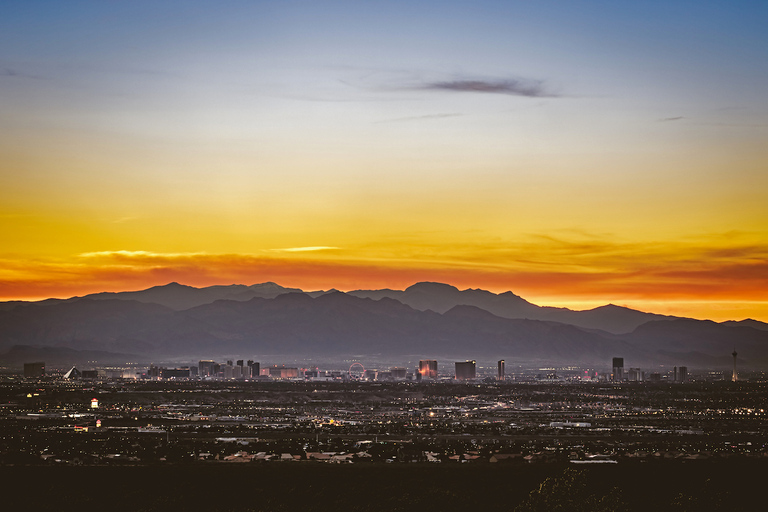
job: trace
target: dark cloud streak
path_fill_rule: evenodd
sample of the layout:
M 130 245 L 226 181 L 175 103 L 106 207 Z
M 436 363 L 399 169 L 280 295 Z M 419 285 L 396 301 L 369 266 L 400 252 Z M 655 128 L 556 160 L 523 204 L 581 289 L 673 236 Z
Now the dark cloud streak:
M 497 80 L 486 80 L 475 79 L 471 80 L 455 80 L 431 82 L 423 85 L 419 88 L 426 90 L 500 94 L 529 97 L 557 97 L 560 96 L 547 90 L 542 81 L 534 80 L 515 79 Z
M 0 76 L 3 76 L 15 78 L 35 79 L 37 80 L 44 78 L 41 76 L 26 73 L 17 71 L 17 70 L 12 68 L 4 67 L 0 73 Z

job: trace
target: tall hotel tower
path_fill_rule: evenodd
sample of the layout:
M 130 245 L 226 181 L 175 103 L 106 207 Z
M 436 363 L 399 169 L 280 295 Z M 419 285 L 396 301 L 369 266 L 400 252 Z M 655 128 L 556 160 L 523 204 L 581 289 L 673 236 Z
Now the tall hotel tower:
M 419 365 L 419 373 L 423 379 L 437 379 L 438 375 L 438 368 L 436 360 L 420 360 Z

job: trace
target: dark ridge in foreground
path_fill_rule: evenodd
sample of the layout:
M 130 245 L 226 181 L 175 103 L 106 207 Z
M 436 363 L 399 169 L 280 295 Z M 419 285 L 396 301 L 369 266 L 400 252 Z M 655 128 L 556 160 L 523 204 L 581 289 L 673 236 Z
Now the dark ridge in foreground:
M 765 461 L 749 462 L 734 461 L 715 464 L 660 463 L 574 469 L 561 465 L 515 467 L 494 465 L 416 466 L 338 466 L 286 463 L 276 466 L 214 466 L 194 467 L 173 465 L 148 467 L 0 467 L 0 476 L 7 490 L 2 497 L 5 510 L 30 510 L 51 511 L 68 510 L 74 507 L 118 512 L 183 510 L 230 511 L 325 511 L 330 510 L 365 511 L 528 510 L 553 510 L 594 511 L 701 510 L 716 511 L 749 510 L 762 501 L 762 479 L 768 467 Z

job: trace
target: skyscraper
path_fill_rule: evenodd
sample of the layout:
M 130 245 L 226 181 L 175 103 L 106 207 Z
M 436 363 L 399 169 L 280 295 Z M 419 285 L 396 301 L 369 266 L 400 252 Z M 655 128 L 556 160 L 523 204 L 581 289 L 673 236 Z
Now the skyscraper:
M 619 357 L 614 357 L 612 363 L 612 381 L 618 382 L 623 380 L 624 375 L 623 374 L 624 362 L 623 358 Z
M 738 379 L 736 365 L 736 361 L 737 353 L 734 348 L 733 354 L 732 352 L 733 360 L 733 365 L 732 382 L 736 382 Z
M 396 380 L 405 380 L 407 373 L 407 369 L 403 367 L 391 367 L 390 370 L 393 379 Z
M 437 379 L 438 375 L 438 368 L 436 360 L 420 360 L 419 365 L 419 376 L 420 374 L 423 380 L 425 378 L 430 379 Z
M 500 382 L 501 381 L 505 380 L 505 359 L 504 361 L 503 359 L 498 361 L 497 366 L 497 378 Z
M 463 362 L 455 362 L 455 376 L 456 380 L 470 380 L 475 378 L 476 374 L 476 361 L 472 360 L 470 360 Z
M 630 368 L 627 374 L 627 380 L 631 382 L 643 382 L 645 379 L 645 373 L 639 368 Z
M 200 360 L 198 367 L 198 374 L 200 378 L 215 376 L 217 370 L 215 370 L 216 363 L 212 360 Z

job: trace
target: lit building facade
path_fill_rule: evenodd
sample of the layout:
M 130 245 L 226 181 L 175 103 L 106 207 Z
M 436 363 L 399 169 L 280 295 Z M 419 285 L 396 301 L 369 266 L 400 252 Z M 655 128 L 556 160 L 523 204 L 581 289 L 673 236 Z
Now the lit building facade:
M 419 374 L 422 379 L 438 379 L 438 364 L 436 360 L 420 360 L 419 365 Z
M 274 378 L 287 379 L 292 378 L 296 378 L 299 376 L 299 372 L 298 368 L 294 368 L 282 366 L 276 366 L 268 367 L 269 377 Z

